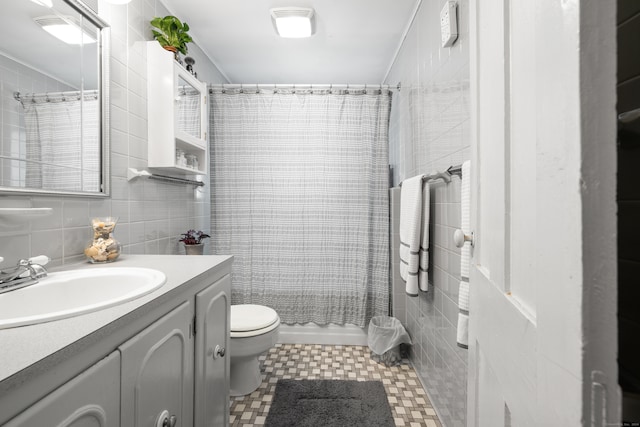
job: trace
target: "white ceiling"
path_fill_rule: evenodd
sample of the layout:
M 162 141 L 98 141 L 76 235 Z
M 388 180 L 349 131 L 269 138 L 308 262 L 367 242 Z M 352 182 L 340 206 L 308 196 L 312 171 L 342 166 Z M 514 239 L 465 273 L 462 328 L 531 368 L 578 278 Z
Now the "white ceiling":
M 162 0 L 172 13 L 189 24 L 192 37 L 228 78 L 231 83 L 286 84 L 324 83 L 375 84 L 382 83 L 411 18 L 418 0 Z M 309 39 L 284 39 L 276 35 L 269 13 L 269 8 L 286 6 L 307 7 L 315 8 L 316 24 L 315 34 Z

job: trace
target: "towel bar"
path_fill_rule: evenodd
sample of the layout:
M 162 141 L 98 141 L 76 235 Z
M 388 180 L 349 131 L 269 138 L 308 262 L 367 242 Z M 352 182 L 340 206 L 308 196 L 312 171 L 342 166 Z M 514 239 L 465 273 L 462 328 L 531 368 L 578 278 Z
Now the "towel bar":
M 194 185 L 198 187 L 204 186 L 206 184 L 204 182 L 169 176 L 163 175 L 153 174 L 145 170 L 137 170 L 133 168 L 128 168 L 128 181 L 138 177 L 145 177 L 150 179 L 154 179 L 163 181 L 177 183 Z
M 451 178 L 454 174 L 462 179 L 462 165 L 457 165 L 455 166 L 451 166 L 444 172 L 435 172 L 431 174 L 423 176 L 422 180 L 425 182 L 440 179 L 447 183 L 451 182 Z M 402 182 L 398 185 L 402 186 Z

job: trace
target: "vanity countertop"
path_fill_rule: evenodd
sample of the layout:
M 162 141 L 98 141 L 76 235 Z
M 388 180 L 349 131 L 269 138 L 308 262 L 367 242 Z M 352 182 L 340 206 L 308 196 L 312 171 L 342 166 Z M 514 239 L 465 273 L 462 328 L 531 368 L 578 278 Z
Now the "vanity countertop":
M 103 345 L 104 337 L 121 334 L 130 334 L 129 329 L 140 319 L 155 309 L 163 310 L 171 306 L 172 302 L 189 284 L 202 283 L 202 279 L 210 277 L 212 281 L 229 273 L 233 257 L 212 255 L 198 256 L 170 255 L 122 255 L 117 262 L 106 264 L 93 264 L 85 263 L 66 266 L 58 270 L 94 268 L 127 267 L 143 267 L 161 270 L 166 276 L 166 283 L 154 292 L 123 304 L 79 316 L 33 325 L 0 330 L 0 399 L 25 382 L 43 374 L 54 370 L 66 360 L 79 354 L 86 354 L 87 363 L 96 355 L 105 350 Z

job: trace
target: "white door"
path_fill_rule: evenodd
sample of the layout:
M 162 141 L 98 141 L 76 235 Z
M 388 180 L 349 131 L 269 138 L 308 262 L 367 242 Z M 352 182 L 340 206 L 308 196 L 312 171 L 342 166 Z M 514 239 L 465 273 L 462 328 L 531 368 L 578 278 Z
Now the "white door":
M 584 277 L 588 274 L 584 217 L 586 179 L 582 168 L 586 153 L 584 129 L 588 114 L 584 105 L 584 90 L 579 83 L 584 73 L 581 69 L 587 50 L 595 45 L 578 48 L 588 33 L 581 21 L 597 7 L 583 2 L 484 0 L 470 2 L 470 78 L 472 123 L 471 190 L 472 207 L 471 228 L 475 236 L 469 273 L 470 305 L 467 421 L 469 426 L 579 426 L 589 417 L 596 421 L 592 425 L 605 425 L 607 419 L 616 420 L 615 414 L 606 412 L 607 400 L 603 377 L 592 380 L 593 372 L 590 366 L 588 321 L 584 317 L 589 311 L 585 303 L 589 291 Z M 609 376 L 609 389 L 615 392 L 617 378 Z M 604 358 L 615 363 L 615 347 Z M 615 311 L 608 301 L 603 301 L 603 310 Z M 615 319 L 608 333 L 615 337 Z M 597 343 L 597 333 L 591 337 Z
M 535 253 L 535 179 L 531 179 L 536 167 L 535 125 L 510 113 L 520 106 L 524 115 L 535 106 L 519 105 L 520 99 L 535 99 L 533 85 L 517 87 L 524 92 L 510 91 L 509 82 L 517 85 L 519 76 L 526 80 L 528 60 L 532 60 L 532 40 L 512 40 L 510 44 L 523 43 L 522 52 L 515 50 L 517 57 L 510 58 L 508 27 L 496 25 L 505 14 L 504 0 L 476 2 L 477 50 L 476 62 L 472 68 L 472 78 L 477 78 L 475 90 L 475 144 L 471 160 L 472 174 L 471 192 L 473 203 L 472 226 L 475 238 L 470 271 L 470 305 L 468 426 L 536 426 L 536 344 Z M 518 2 L 519 7 L 533 9 L 533 2 Z M 510 174 L 510 167 L 518 161 L 518 173 Z M 514 66 L 524 66 L 524 76 L 513 70 Z M 517 227 L 518 239 L 509 238 Z M 518 144 L 512 144 L 514 133 L 519 139 Z M 521 221 L 529 224 L 519 228 Z

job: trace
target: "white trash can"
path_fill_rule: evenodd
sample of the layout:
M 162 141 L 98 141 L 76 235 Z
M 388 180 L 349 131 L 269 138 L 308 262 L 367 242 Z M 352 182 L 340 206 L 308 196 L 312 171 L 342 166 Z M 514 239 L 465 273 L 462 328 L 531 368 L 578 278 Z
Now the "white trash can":
M 368 345 L 371 350 L 371 358 L 379 363 L 383 363 L 387 366 L 394 366 L 400 364 L 401 360 L 400 344 L 412 344 L 411 338 L 400 321 L 394 317 L 386 316 L 376 316 L 371 319 L 368 329 Z

